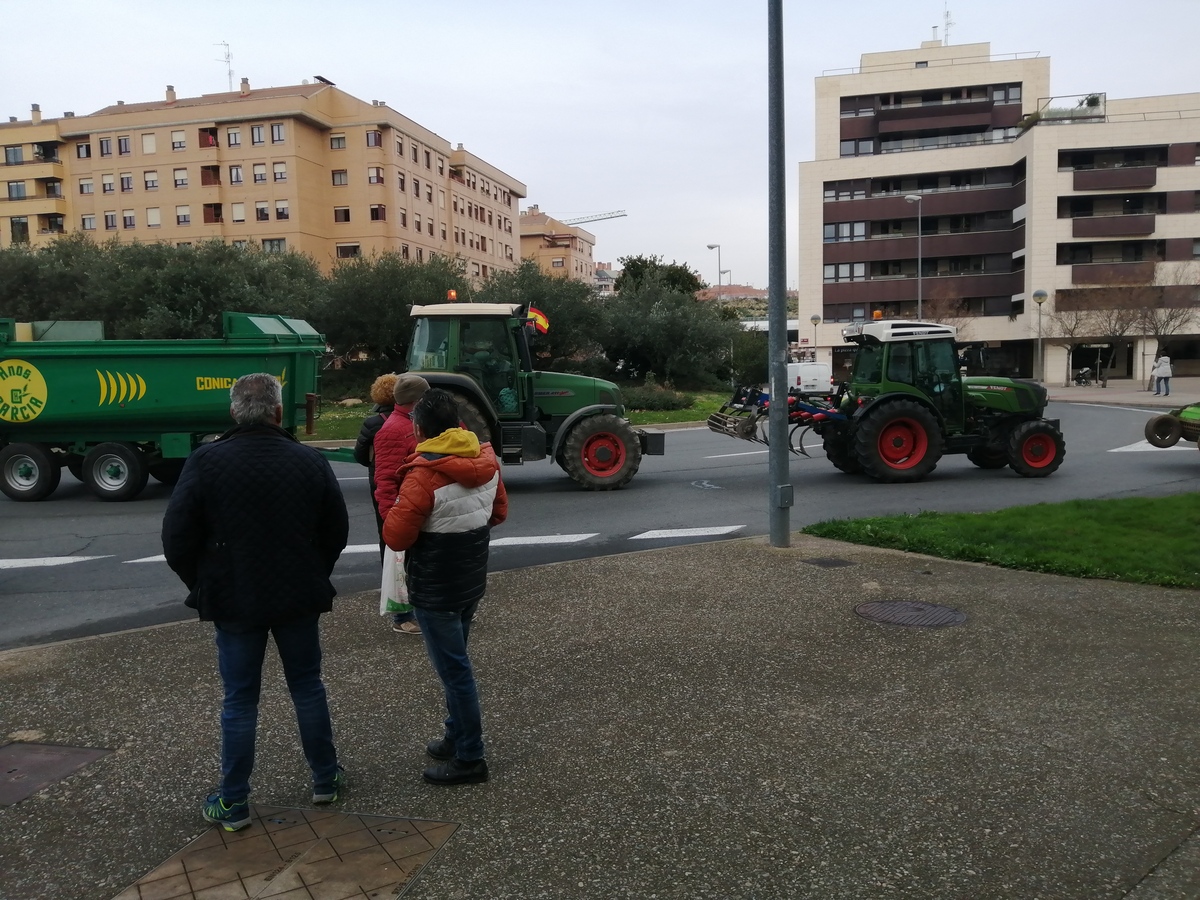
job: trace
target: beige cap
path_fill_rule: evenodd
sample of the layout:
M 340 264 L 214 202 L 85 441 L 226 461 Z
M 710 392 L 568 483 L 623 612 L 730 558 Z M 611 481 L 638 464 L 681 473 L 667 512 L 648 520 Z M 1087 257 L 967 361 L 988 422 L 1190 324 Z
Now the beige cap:
M 398 375 L 393 392 L 394 401 L 398 405 L 409 405 L 417 402 L 429 388 L 428 382 L 419 376 L 406 373 Z

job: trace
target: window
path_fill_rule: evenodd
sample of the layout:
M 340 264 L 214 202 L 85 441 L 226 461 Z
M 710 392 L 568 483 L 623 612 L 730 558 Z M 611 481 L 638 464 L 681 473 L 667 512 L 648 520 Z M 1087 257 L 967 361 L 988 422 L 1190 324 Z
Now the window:
M 146 218 L 147 226 L 153 228 L 161 227 L 161 213 L 160 208 L 146 208 Z
M 840 156 L 844 157 L 851 156 L 858 156 L 873 155 L 875 151 L 874 139 L 865 139 L 863 140 L 847 140 L 841 141 L 839 145 L 840 151 Z
M 432 168 L 431 152 L 428 150 L 424 150 L 424 165 L 427 170 Z
M 99 140 L 100 156 L 105 157 L 112 155 L 111 138 L 103 138 Z
M 96 217 L 93 215 L 84 215 L 81 219 L 81 228 L 86 231 L 95 230 L 96 226 Z
M 141 134 L 142 154 L 154 154 L 156 151 L 156 137 L 154 133 Z
M 158 187 L 158 174 L 156 170 L 144 171 L 144 188 L 147 190 L 156 190 Z
M 93 194 L 93 179 L 89 178 L 84 178 L 79 180 L 79 194 Z
M 415 197 L 419 198 L 421 193 L 420 188 L 420 183 L 418 179 L 414 178 L 412 180 L 413 189 L 413 193 Z
M 1192 253 L 1193 259 L 1200 259 L 1200 239 L 1194 239 L 1193 244 Z
M 273 165 L 273 180 L 276 182 L 286 182 L 287 179 L 286 162 L 275 162 Z
M 381 167 L 368 167 L 368 184 L 384 184 L 383 168 Z
M 335 186 L 344 186 L 348 184 L 348 177 L 347 170 L 332 170 L 332 184 Z
M 283 143 L 285 139 L 284 132 L 284 123 L 273 123 L 271 126 L 271 137 L 272 143 Z
M 264 126 L 260 125 L 251 126 L 251 139 L 252 145 L 262 145 L 264 142 Z
M 424 262 L 424 253 L 422 247 L 416 247 L 416 258 L 417 262 Z
M 446 208 L 445 199 L 445 194 L 444 190 L 439 189 L 438 195 L 439 193 L 438 204 L 439 208 L 444 210 Z
M 113 193 L 115 189 L 114 178 L 113 174 L 106 174 L 101 176 L 102 180 L 102 193 Z
M 401 258 L 404 260 L 408 260 L 410 257 L 409 245 L 405 244 L 401 244 Z
M 854 281 L 866 280 L 866 263 L 842 263 L 840 264 L 828 264 L 824 266 L 823 275 L 823 282 Z
M 133 181 L 131 173 L 122 173 L 120 176 L 120 188 L 121 192 L 131 192 L 133 189 L 132 185 Z
M 135 227 L 135 215 L 133 210 L 123 210 L 122 213 L 123 228 L 127 229 L 131 229 Z
M 360 244 L 337 244 L 336 251 L 337 258 L 355 258 L 360 256 Z
M 396 149 L 397 155 L 403 156 L 404 152 L 403 139 L 396 139 Z
M 10 227 L 11 243 L 16 244 L 24 244 L 29 242 L 28 218 L 24 216 L 15 216 L 10 218 Z
M 231 210 L 231 221 L 234 223 L 241 223 L 245 221 L 245 202 L 236 202 L 230 204 Z
M 241 165 L 231 165 L 229 168 L 230 184 L 241 184 L 244 182 L 243 169 Z
M 432 205 L 433 199 L 432 188 L 431 184 L 426 183 L 426 201 Z
M 8 200 L 17 200 L 26 198 L 26 187 L 24 181 L 17 181 L 7 183 Z
M 176 219 L 177 225 L 182 226 L 190 225 L 190 207 L 186 205 L 176 206 Z
M 77 153 L 77 158 L 83 159 L 91 157 L 91 148 L 90 143 L 77 143 L 76 147 Z
M 438 156 L 437 166 L 437 170 L 439 175 L 445 175 L 445 163 L 444 158 Z
M 852 223 L 830 223 L 824 225 L 824 242 L 850 241 L 866 240 L 866 222 L 854 222 Z
M 430 236 L 434 236 L 434 223 L 432 218 L 430 218 L 427 223 L 427 232 Z
M 186 146 L 185 132 L 182 130 L 173 130 L 171 133 L 172 149 L 175 151 L 184 150 Z
M 129 136 L 120 136 L 118 139 L 118 155 L 128 155 L 131 153 L 130 138 Z
M 346 139 L 345 134 L 336 134 L 330 136 L 330 149 L 338 150 L 346 148 Z
M 264 239 L 262 242 L 262 248 L 264 252 L 285 252 L 286 248 L 286 240 L 282 238 L 276 239 Z
M 423 229 L 422 222 L 422 217 L 418 214 L 414 214 L 414 226 L 416 231 L 420 233 Z
M 441 239 L 443 242 L 447 240 L 447 228 L 444 222 L 441 226 Z
M 398 216 L 397 220 L 400 226 L 407 228 L 407 213 L 405 209 L 398 209 Z
M 397 178 L 398 188 L 401 193 L 405 192 L 406 188 L 406 181 L 405 174 L 401 172 L 402 173 L 398 173 Z
M 104 221 L 106 230 L 116 230 L 116 211 L 106 211 L 104 214 Z
M 253 178 L 253 182 L 257 184 L 266 182 L 266 163 L 258 163 L 252 165 Z
M 370 207 L 370 221 L 386 221 L 386 207 L 381 204 L 372 204 Z
M 269 221 L 269 209 L 267 201 L 256 201 L 255 205 L 256 217 L 256 221 Z
M 556 267 L 556 268 L 565 266 L 565 259 L 560 257 L 552 259 L 552 267 Z
M 380 131 L 376 130 L 370 130 L 366 132 L 366 143 L 368 147 L 382 147 L 382 135 Z
M 278 220 L 285 220 L 289 219 L 289 205 L 288 200 L 275 200 L 275 218 Z
M 239 147 L 241 144 L 240 128 L 229 128 L 227 131 L 227 147 Z
M 334 207 L 334 221 L 337 223 L 345 223 L 350 221 L 350 207 Z
M 188 185 L 188 174 L 186 168 L 178 168 L 173 170 L 174 186 L 177 188 L 186 188 Z
M 249 242 L 245 240 L 231 240 L 231 246 L 236 249 L 245 249 L 249 244 Z
M 411 158 L 414 163 L 418 162 L 418 148 L 414 143 L 411 147 Z

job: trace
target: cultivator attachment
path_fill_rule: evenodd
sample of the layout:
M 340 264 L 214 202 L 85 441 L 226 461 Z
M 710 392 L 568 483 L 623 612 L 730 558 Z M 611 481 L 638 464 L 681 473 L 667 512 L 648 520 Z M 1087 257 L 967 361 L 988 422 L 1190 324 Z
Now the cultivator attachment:
M 770 402 L 767 395 L 753 388 L 740 388 L 729 402 L 708 417 L 707 423 L 710 430 L 747 441 L 768 445 L 768 427 Z M 803 441 L 809 430 L 825 422 L 834 421 L 846 421 L 846 416 L 836 410 L 828 398 L 820 398 L 799 393 L 788 393 L 788 449 L 794 455 L 809 457 Z

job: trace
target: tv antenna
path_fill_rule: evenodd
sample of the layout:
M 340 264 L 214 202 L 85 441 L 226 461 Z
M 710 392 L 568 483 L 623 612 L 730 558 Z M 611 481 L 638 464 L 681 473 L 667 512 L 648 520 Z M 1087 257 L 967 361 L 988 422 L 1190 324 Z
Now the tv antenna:
M 957 24 L 951 18 L 951 14 L 948 9 L 948 2 L 944 4 L 943 46 L 948 46 L 950 43 L 950 31 L 952 26 Z
M 229 44 L 226 42 L 219 42 L 213 45 L 224 47 L 224 54 L 223 59 L 217 60 L 226 63 L 228 83 L 228 91 L 232 93 L 233 87 L 233 82 L 234 72 L 232 68 L 232 56 Z

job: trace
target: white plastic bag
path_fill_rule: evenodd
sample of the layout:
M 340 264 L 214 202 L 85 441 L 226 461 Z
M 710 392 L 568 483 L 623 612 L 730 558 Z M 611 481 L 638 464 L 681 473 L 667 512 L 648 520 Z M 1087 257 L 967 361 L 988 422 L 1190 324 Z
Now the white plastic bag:
M 404 552 L 385 549 L 379 611 L 380 616 L 411 611 L 412 607 L 408 603 L 408 596 L 404 568 Z

